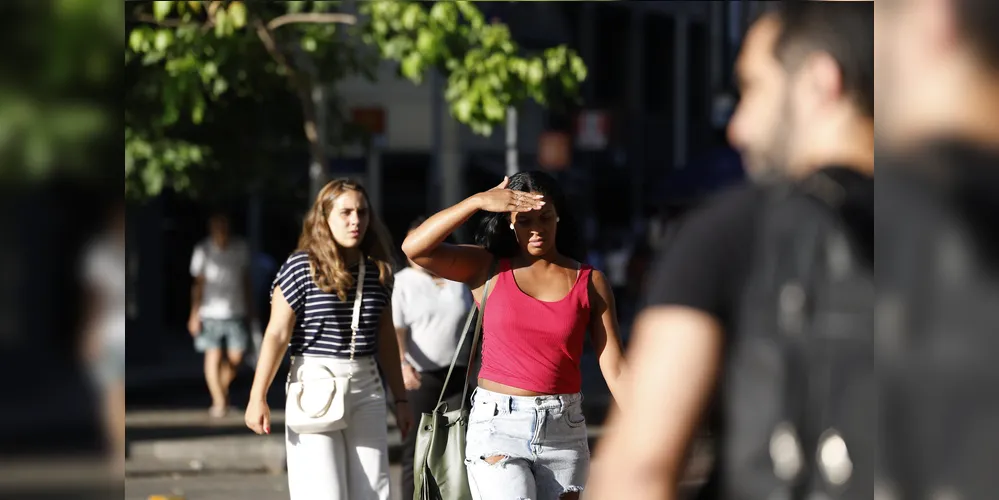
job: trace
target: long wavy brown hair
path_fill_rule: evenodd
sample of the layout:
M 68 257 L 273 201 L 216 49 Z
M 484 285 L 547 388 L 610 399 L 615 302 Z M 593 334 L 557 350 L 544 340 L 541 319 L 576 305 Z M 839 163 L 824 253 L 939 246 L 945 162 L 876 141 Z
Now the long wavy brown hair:
M 347 291 L 355 287 L 355 281 L 345 264 L 342 250 L 334 238 L 327 221 L 333 209 L 334 201 L 345 192 L 351 190 L 361 193 L 368 205 L 369 225 L 359 246 L 365 257 L 374 262 L 379 271 L 379 280 L 383 286 L 390 286 L 392 279 L 392 264 L 390 236 L 370 205 L 370 199 L 362 186 L 348 179 L 338 179 L 330 182 L 321 189 L 312 207 L 306 217 L 298 243 L 298 250 L 307 252 L 310 263 L 310 274 L 316 285 L 326 293 L 336 293 L 341 300 L 346 301 Z

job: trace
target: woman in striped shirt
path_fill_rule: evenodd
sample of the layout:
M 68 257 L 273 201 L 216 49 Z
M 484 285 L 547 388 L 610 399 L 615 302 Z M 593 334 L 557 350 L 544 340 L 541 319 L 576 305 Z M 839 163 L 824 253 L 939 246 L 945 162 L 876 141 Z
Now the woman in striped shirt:
M 310 498 L 365 500 L 388 500 L 390 489 L 385 396 L 375 357 L 380 363 L 395 398 L 396 419 L 404 438 L 413 420 L 405 396 L 390 302 L 392 280 L 388 236 L 371 210 L 363 187 L 348 180 L 336 180 L 322 188 L 304 224 L 298 247 L 279 270 L 272 289 L 272 311 L 261 350 L 246 416 L 246 424 L 258 434 L 270 434 L 270 417 L 266 396 L 286 350 L 291 352 L 290 382 L 296 382 L 300 367 L 320 365 L 338 377 L 350 375 L 349 389 L 344 401 L 347 425 L 346 429 L 320 433 L 297 433 L 291 428 L 286 429 L 289 492 L 292 500 Z M 358 291 L 361 295 L 355 308 Z

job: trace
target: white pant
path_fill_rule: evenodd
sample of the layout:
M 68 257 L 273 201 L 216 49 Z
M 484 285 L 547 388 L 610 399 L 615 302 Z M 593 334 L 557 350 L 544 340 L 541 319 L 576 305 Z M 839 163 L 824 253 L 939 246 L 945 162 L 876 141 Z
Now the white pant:
M 298 367 L 305 363 L 321 363 L 337 375 L 353 373 L 345 403 L 348 414 L 348 426 L 344 430 L 321 434 L 299 434 L 285 427 L 290 500 L 390 500 L 390 482 L 387 446 L 387 419 L 385 395 L 373 356 L 352 361 L 323 357 L 292 356 L 290 382 L 297 375 Z

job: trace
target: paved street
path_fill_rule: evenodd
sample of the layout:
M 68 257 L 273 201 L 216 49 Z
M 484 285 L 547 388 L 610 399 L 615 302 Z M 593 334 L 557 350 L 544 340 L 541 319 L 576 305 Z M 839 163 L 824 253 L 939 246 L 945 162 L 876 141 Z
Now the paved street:
M 128 478 L 125 483 L 125 500 L 146 500 L 153 495 L 180 495 L 186 500 L 282 500 L 288 498 L 286 475 L 255 474 L 249 475 L 229 474 L 227 475 L 179 476 L 168 478 Z M 401 467 L 394 464 L 391 468 L 393 487 L 399 485 L 401 474 Z M 393 491 L 393 500 L 400 500 L 399 491 Z

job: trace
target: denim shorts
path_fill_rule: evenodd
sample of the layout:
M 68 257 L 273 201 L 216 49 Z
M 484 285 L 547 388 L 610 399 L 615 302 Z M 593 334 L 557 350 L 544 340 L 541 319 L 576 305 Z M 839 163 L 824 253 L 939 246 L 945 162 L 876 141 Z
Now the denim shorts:
M 586 481 L 590 459 L 586 427 L 582 411 L 582 394 L 575 394 L 528 397 L 508 396 L 479 388 L 473 393 L 466 444 L 466 463 L 473 499 L 478 500 L 555 500 L 565 493 L 581 492 Z
M 195 346 L 197 351 L 202 353 L 213 349 L 222 349 L 224 343 L 224 348 L 229 351 L 246 352 L 250 342 L 250 335 L 243 319 L 229 319 L 225 320 L 213 319 L 203 319 L 202 324 L 202 331 L 195 339 Z

